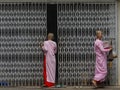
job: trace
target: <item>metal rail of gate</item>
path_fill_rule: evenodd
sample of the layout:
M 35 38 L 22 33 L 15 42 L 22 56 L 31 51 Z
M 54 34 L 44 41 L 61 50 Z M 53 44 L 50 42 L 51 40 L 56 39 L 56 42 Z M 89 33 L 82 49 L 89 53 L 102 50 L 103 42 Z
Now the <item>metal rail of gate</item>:
M 35 85 L 39 86 L 40 85 L 43 83 L 43 55 L 42 51 L 39 46 L 39 42 L 44 40 L 47 33 L 47 5 L 43 3 L 36 3 L 38 2 L 34 3 L 0 3 L 0 85 L 19 86 L 24 86 L 31 85 L 29 86 Z
M 102 30 L 104 34 L 104 39 L 102 40 L 110 40 L 110 38 L 113 38 L 114 48 L 114 49 L 117 53 L 116 45 L 117 43 L 116 32 L 116 19 L 115 8 L 116 4 L 114 3 L 60 3 L 58 4 L 57 5 L 57 15 L 58 29 L 57 33 L 58 37 L 58 77 L 59 84 L 75 86 L 78 85 L 91 85 L 91 83 L 90 83 L 92 79 L 94 74 L 95 56 L 93 48 L 93 46 L 95 38 L 95 33 L 97 29 L 101 29 Z M 113 61 L 113 66 L 109 71 L 106 83 L 104 84 L 109 85 L 116 85 L 117 81 L 117 60 Z

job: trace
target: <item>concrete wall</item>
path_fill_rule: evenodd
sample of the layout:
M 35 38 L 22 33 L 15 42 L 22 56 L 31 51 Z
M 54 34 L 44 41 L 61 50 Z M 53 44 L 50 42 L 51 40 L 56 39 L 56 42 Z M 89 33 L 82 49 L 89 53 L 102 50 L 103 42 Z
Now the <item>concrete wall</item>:
M 118 16 L 118 83 L 120 86 L 120 0 L 118 0 L 117 5 L 117 9 L 118 13 L 117 18 Z

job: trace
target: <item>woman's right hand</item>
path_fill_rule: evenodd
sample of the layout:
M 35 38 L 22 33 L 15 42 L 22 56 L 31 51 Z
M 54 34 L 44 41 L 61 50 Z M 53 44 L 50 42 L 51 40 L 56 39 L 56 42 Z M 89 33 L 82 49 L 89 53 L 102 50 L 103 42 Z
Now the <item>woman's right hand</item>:
M 40 44 L 41 49 L 44 45 L 43 43 L 40 43 Z
M 110 51 L 114 48 L 110 47 Z

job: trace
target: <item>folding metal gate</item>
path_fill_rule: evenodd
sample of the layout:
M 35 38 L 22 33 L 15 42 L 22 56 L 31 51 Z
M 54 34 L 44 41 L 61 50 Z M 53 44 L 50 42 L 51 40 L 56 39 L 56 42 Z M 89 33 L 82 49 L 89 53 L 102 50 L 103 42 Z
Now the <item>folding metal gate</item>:
M 62 3 L 57 5 L 57 12 L 58 18 L 57 16 L 58 28 L 57 34 L 58 36 L 58 80 L 60 84 L 69 85 L 91 85 L 91 83 L 90 83 L 92 79 L 94 74 L 95 56 L 93 48 L 93 44 L 95 39 L 95 33 L 97 29 L 101 29 L 102 30 L 104 34 L 104 39 L 102 40 L 110 40 L 112 37 L 114 45 L 114 47 L 113 45 L 115 51 L 117 52 L 116 45 L 117 45 L 117 41 L 116 34 L 117 34 L 116 29 L 116 8 L 115 10 L 116 4 L 114 3 Z M 113 67 L 109 70 L 108 71 L 109 73 L 107 79 L 106 85 L 116 85 L 117 81 L 117 60 L 116 60 L 114 61 L 113 62 Z
M 26 85 L 24 86 L 31 85 L 41 85 L 43 82 L 43 69 L 42 71 L 43 63 L 43 55 L 42 51 L 39 46 L 40 41 L 44 41 L 45 37 L 47 33 L 47 29 L 46 25 L 47 21 L 47 5 L 43 3 L 0 3 L 0 84 L 3 84 L 13 86 L 21 86 Z
M 90 85 L 90 82 L 93 77 L 95 60 L 95 56 L 93 50 L 93 43 L 95 39 L 95 33 L 96 29 L 102 29 L 104 33 L 104 40 L 108 40 L 113 37 L 114 50 L 117 51 L 116 47 L 117 43 L 116 34 L 117 34 L 116 29 L 116 18 L 115 9 L 116 3 L 71 3 L 67 4 L 62 3 L 57 5 L 57 20 L 58 28 L 57 32 L 58 38 L 58 83 L 66 85 Z M 34 85 L 40 86 L 43 82 L 43 54 L 39 46 L 40 41 L 44 41 L 45 37 L 47 33 L 47 5 L 43 3 L 33 2 L 35 3 L 0 3 L 0 84 L 3 84 L 11 86 L 21 86 Z M 113 63 L 113 67 L 109 71 L 109 76 L 108 74 L 106 85 L 115 85 L 117 82 L 117 59 Z

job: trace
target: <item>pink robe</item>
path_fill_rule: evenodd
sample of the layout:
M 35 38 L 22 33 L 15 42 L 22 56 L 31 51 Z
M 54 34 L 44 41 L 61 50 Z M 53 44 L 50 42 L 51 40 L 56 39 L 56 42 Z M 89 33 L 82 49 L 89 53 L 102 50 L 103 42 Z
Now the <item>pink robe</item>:
M 54 86 L 55 82 L 56 67 L 56 62 L 55 55 L 57 51 L 57 46 L 55 42 L 50 40 L 44 42 L 44 47 L 43 45 L 42 49 L 44 52 L 44 84 L 49 87 Z
M 95 69 L 95 73 L 94 80 L 102 82 L 104 81 L 107 74 L 107 52 L 111 51 L 109 50 L 111 49 L 105 49 L 103 46 L 103 42 L 101 40 L 97 39 L 96 40 L 94 44 L 94 49 L 96 56 L 96 60 Z

